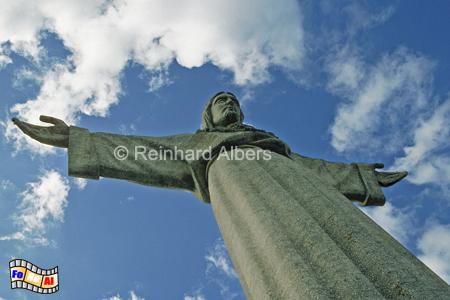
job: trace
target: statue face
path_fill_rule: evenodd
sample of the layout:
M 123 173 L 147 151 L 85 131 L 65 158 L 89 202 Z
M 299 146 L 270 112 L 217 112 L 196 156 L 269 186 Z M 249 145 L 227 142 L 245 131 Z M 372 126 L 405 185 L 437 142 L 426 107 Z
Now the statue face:
M 215 126 L 221 126 L 225 127 L 233 123 L 240 122 L 241 118 L 240 111 L 240 106 L 238 100 L 231 94 L 223 93 L 216 96 L 213 101 L 211 106 L 211 110 L 212 120 Z

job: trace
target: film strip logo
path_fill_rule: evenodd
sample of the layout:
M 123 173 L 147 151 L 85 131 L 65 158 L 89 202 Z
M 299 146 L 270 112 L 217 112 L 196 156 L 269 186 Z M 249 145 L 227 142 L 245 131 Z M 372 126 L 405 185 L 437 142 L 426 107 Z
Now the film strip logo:
M 10 260 L 9 264 L 11 285 L 12 290 L 18 288 L 27 289 L 36 293 L 49 294 L 57 292 L 59 290 L 58 267 L 50 269 L 42 269 L 31 263 L 25 260 L 21 259 Z

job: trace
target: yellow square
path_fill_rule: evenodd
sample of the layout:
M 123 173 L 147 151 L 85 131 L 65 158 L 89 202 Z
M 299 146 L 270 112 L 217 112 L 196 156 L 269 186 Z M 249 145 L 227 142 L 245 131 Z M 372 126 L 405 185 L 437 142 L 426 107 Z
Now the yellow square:
M 10 269 L 10 276 L 11 282 L 16 281 L 23 281 L 25 277 L 26 269 L 25 267 L 13 267 L 11 268 Z
M 29 270 L 27 270 L 24 281 L 30 284 L 40 287 L 42 279 L 43 276 L 35 273 Z

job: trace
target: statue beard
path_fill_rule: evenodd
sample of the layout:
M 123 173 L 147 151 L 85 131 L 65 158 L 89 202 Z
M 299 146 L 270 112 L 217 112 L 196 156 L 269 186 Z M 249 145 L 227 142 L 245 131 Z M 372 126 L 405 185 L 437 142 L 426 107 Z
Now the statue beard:
M 232 124 L 235 123 L 239 122 L 239 118 L 236 112 L 231 110 L 227 110 L 224 117 L 224 122 L 225 120 L 228 125 L 227 126 Z

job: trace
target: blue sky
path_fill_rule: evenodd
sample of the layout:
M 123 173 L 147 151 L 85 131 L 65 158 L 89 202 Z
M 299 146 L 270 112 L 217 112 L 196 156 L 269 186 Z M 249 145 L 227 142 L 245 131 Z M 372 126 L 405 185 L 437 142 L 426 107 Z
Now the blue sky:
M 296 152 L 306 156 L 345 162 L 384 162 L 387 169 L 406 169 L 411 173 L 402 183 L 385 190 L 387 205 L 363 210 L 443 278 L 450 283 L 450 43 L 448 37 L 450 6 L 449 1 L 339 1 L 207 1 L 154 1 L 147 3 L 135 0 L 89 1 L 28 1 L 6 0 L 0 13 L 0 112 L 1 128 L 0 151 L 0 266 L 0 299 L 196 299 L 245 299 L 221 238 L 210 207 L 186 192 L 147 187 L 116 180 L 83 181 L 67 177 L 67 152 L 38 144 L 24 137 L 8 120 L 14 116 L 37 124 L 39 114 L 52 115 L 89 130 L 124 134 L 158 136 L 192 132 L 198 129 L 204 104 L 211 95 L 221 90 L 233 91 L 241 100 L 247 123 L 275 133 Z M 9 288 L 8 262 L 12 258 L 24 258 L 44 268 L 60 266 L 61 289 L 57 294 L 44 296 Z

